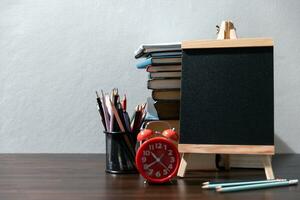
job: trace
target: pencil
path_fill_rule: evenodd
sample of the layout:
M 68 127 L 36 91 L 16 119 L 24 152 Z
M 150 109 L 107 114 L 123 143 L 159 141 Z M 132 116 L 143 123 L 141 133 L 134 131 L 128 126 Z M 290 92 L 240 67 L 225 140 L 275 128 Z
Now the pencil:
M 147 103 L 145 103 L 143 107 L 142 112 L 143 113 L 142 116 L 141 120 L 140 125 L 141 126 L 145 119 L 147 113 L 145 109 L 147 105 Z
M 286 179 L 274 179 L 270 180 L 266 180 L 252 181 L 236 182 L 220 183 L 207 184 L 203 183 L 204 184 L 206 184 L 201 187 L 204 189 L 215 189 L 221 186 L 222 187 L 234 186 L 245 185 L 257 184 L 264 183 L 278 182 L 282 181 L 286 181 Z
M 125 124 L 126 128 L 129 132 L 131 131 L 130 128 L 130 119 L 128 114 L 125 110 L 125 112 L 123 112 L 123 116 L 125 120 Z
M 134 132 L 134 127 L 135 129 L 136 121 L 138 116 L 138 112 L 139 106 L 138 104 L 135 108 L 135 110 L 131 120 L 131 132 Z
M 125 129 L 122 123 L 117 110 L 116 109 L 115 105 L 113 104 L 111 100 L 110 100 L 112 111 L 120 128 L 122 132 L 125 132 Z
M 117 88 L 113 88 L 112 90 L 111 97 L 112 102 L 115 107 L 117 108 L 118 98 L 118 90 Z M 117 122 L 115 121 L 113 121 L 113 129 L 111 130 L 116 131 L 120 131 L 120 127 L 119 127 Z
M 254 184 L 248 185 L 244 185 L 228 187 L 220 187 L 216 188 L 216 191 L 219 192 L 233 192 L 249 190 L 262 189 L 266 188 L 270 188 L 284 186 L 294 185 L 298 184 L 298 179 L 294 179 L 296 180 L 282 181 L 272 182 L 268 183 Z
M 130 122 L 131 132 L 133 129 L 133 127 L 136 116 L 138 105 L 137 107 L 136 105 L 135 110 L 131 119 Z
M 135 118 L 134 118 L 132 130 L 133 133 L 135 133 L 139 130 L 137 130 L 138 122 L 140 119 L 141 112 L 140 111 L 140 105 L 138 105 L 137 110 L 135 114 Z
M 109 125 L 109 131 L 111 132 L 115 131 L 113 130 L 114 126 L 113 125 L 115 120 L 114 119 L 114 115 L 112 110 L 112 106 L 110 98 L 108 94 L 106 94 L 105 97 L 106 104 L 108 112 L 110 116 Z
M 106 124 L 105 121 L 104 112 L 101 100 L 100 101 L 100 97 L 97 91 L 96 90 L 96 94 L 97 98 L 96 98 L 98 105 L 98 110 L 100 114 L 101 118 L 101 121 L 103 125 L 105 130 L 107 130 Z
M 103 109 L 105 121 L 107 131 L 111 131 L 109 129 L 109 123 L 110 117 L 109 119 L 108 109 L 106 105 L 105 97 L 102 89 L 101 92 L 101 98 Z
M 122 107 L 125 112 L 126 112 L 127 108 L 127 100 L 126 95 L 125 93 L 122 101 Z

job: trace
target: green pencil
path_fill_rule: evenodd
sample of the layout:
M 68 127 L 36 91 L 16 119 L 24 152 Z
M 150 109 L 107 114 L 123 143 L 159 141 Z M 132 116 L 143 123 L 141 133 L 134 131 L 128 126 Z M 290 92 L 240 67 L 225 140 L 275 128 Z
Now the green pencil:
M 216 191 L 219 192 L 233 192 L 249 190 L 260 189 L 276 187 L 285 186 L 293 185 L 298 184 L 298 179 L 294 179 L 296 180 L 282 181 L 272 182 L 268 183 L 254 184 L 248 185 L 244 185 L 229 187 L 220 187 L 216 188 Z
M 203 184 L 206 184 L 201 187 L 204 189 L 214 189 L 221 186 L 222 187 L 234 186 L 243 185 L 257 184 L 264 183 L 277 182 L 282 181 L 286 181 L 286 179 L 270 179 L 272 180 L 267 180 L 251 181 L 236 182 L 220 183 L 212 183 L 214 184 L 207 183 L 209 184 L 205 183 Z

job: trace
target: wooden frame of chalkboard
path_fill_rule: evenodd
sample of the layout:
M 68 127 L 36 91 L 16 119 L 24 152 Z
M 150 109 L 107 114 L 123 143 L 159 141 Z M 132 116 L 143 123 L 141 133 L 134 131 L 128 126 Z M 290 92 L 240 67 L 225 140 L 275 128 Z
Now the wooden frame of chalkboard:
M 251 154 L 262 155 L 264 165 L 266 174 L 269 179 L 274 178 L 272 169 L 270 156 L 275 153 L 274 142 L 274 89 L 273 66 L 273 40 L 266 38 L 251 38 L 247 39 L 215 40 L 206 40 L 186 41 L 182 42 L 183 57 L 182 62 L 181 99 L 180 124 L 180 142 L 178 146 L 179 150 L 182 154 L 182 160 L 178 175 L 184 176 L 186 164 L 187 153 L 194 153 L 231 154 Z

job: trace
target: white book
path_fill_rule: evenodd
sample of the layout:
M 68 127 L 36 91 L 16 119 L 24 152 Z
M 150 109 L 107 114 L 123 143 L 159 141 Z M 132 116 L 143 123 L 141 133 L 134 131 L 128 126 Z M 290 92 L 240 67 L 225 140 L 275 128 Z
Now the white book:
M 141 44 L 137 50 L 136 50 L 134 54 L 135 54 L 135 58 L 138 58 L 143 56 L 144 54 L 152 52 L 165 51 L 170 51 L 181 50 L 181 42 L 175 42 L 173 43 L 161 43 L 145 44 Z
M 214 154 L 190 154 L 187 160 L 187 169 L 185 170 L 218 170 L 216 164 L 216 155 Z
M 237 168 L 264 168 L 262 160 L 262 156 L 258 155 L 230 155 L 230 167 Z

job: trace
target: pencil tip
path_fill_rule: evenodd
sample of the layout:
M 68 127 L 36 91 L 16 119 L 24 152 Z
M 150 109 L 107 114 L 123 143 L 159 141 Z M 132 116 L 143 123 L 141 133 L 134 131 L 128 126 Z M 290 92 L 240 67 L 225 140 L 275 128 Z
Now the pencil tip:
M 95 91 L 96 93 L 97 98 L 99 98 L 99 95 L 97 91 Z
M 293 179 L 295 180 L 289 180 L 289 184 L 298 184 L 298 179 Z
M 204 189 L 208 189 L 208 185 L 203 185 L 202 188 Z
M 210 183 L 208 182 L 203 182 L 202 185 L 208 185 Z

